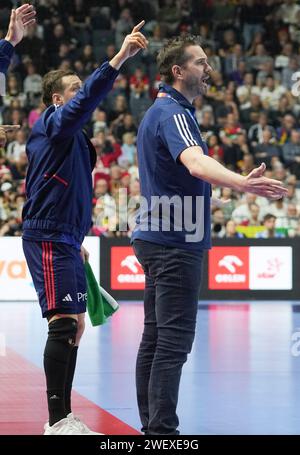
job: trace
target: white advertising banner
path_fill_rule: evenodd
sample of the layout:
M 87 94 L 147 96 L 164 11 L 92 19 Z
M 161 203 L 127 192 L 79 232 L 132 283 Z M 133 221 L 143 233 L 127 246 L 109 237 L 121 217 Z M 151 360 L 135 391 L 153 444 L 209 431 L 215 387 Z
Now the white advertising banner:
M 292 247 L 277 247 L 273 246 L 271 247 L 250 247 L 249 289 L 254 290 L 291 290 L 293 286 L 292 279 Z
M 36 300 L 37 296 L 33 284 L 32 279 L 27 266 L 23 252 L 22 245 L 22 239 L 19 237 L 0 237 L 0 300 L 11 301 L 28 301 Z M 100 256 L 99 237 L 86 237 L 83 244 L 90 254 L 89 261 L 97 279 L 100 275 Z

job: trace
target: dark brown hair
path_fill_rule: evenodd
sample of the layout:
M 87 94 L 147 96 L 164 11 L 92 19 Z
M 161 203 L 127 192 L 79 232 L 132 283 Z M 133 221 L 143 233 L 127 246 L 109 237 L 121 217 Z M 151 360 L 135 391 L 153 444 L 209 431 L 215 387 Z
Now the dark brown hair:
M 62 93 L 64 89 L 63 83 L 62 81 L 63 77 L 71 75 L 76 75 L 75 71 L 69 70 L 68 71 L 62 70 L 54 70 L 49 72 L 43 77 L 42 88 L 42 98 L 44 103 L 47 107 L 53 104 L 52 97 L 53 93 L 57 92 Z
M 174 78 L 172 73 L 172 69 L 173 65 L 177 65 L 182 66 L 190 59 L 190 55 L 184 51 L 189 46 L 197 45 L 201 45 L 200 41 L 200 37 L 192 35 L 188 35 L 183 37 L 179 36 L 179 37 L 172 38 L 166 42 L 159 52 L 157 58 L 157 63 L 159 72 L 162 77 L 163 81 L 169 84 L 174 83 Z

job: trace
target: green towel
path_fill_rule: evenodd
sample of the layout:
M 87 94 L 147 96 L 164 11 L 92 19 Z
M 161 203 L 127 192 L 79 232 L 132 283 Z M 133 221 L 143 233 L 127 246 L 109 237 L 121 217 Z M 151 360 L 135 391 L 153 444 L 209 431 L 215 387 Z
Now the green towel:
M 115 313 L 119 309 L 119 305 L 112 296 L 99 285 L 95 277 L 92 269 L 89 262 L 85 261 L 85 271 L 87 282 L 87 308 L 90 319 L 93 326 L 101 325 L 105 323 L 108 317 Z

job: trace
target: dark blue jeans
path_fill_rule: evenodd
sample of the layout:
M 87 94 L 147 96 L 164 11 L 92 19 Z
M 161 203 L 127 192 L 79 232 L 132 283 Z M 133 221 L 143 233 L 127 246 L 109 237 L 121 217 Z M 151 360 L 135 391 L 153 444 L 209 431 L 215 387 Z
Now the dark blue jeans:
M 195 333 L 197 310 L 201 279 L 201 271 L 203 252 L 197 253 L 182 249 L 164 246 L 141 240 L 134 240 L 133 245 L 134 251 L 144 270 L 146 279 L 144 299 L 144 309 L 145 313 L 144 330 L 137 358 L 136 375 L 137 398 L 142 427 L 142 431 L 146 434 L 179 434 L 177 429 L 179 422 L 176 411 L 182 367 L 191 351 Z

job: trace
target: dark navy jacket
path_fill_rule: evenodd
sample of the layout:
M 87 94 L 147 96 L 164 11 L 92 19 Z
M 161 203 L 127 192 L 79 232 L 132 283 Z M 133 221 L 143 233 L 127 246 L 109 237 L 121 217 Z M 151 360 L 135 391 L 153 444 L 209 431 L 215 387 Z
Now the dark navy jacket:
M 81 129 L 90 118 L 93 112 L 112 87 L 118 72 L 106 62 L 96 70 L 85 82 L 74 98 L 61 107 L 51 106 L 46 110 L 34 125 L 26 147 L 29 164 L 26 180 L 26 190 L 27 200 L 23 209 L 23 238 L 31 239 L 42 240 L 53 239 L 53 233 L 61 233 L 61 238 L 73 239 L 80 244 L 91 227 L 92 207 L 92 178 L 91 173 L 95 164 L 96 156 L 94 148 Z
M 183 95 L 171 86 L 164 84 L 161 88 L 157 98 L 152 106 L 148 110 L 140 124 L 137 139 L 137 145 L 141 190 L 141 197 L 139 213 L 136 226 L 132 235 L 132 240 L 138 239 L 168 246 L 196 251 L 211 248 L 210 215 L 210 201 L 211 187 L 209 183 L 192 176 L 188 170 L 178 159 L 181 153 L 186 149 L 193 146 L 200 146 L 204 153 L 208 154 L 208 148 L 201 135 L 200 130 L 194 115 L 195 109 Z

